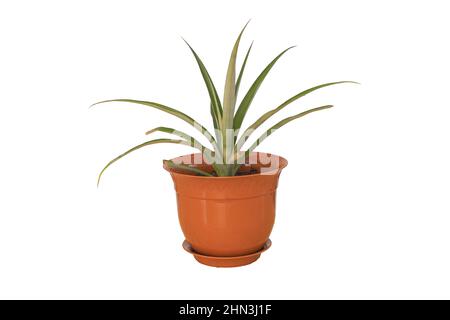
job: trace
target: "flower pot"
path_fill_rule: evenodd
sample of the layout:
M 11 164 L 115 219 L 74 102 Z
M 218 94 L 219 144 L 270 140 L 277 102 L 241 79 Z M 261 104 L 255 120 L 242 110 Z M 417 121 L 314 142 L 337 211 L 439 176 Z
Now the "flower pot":
M 287 160 L 281 157 L 264 153 L 252 153 L 247 164 L 241 167 L 241 171 L 255 171 L 259 173 L 224 177 L 211 177 L 199 176 L 164 166 L 171 174 L 176 191 L 179 221 L 187 243 L 184 247 L 189 249 L 200 262 L 214 266 L 235 266 L 247 264 L 256 260 L 262 251 L 266 250 L 270 245 L 269 237 L 273 228 L 275 217 L 275 204 L 276 192 L 279 176 L 282 170 L 287 164 Z M 172 159 L 174 162 L 193 163 L 197 167 L 207 171 L 212 171 L 211 166 L 207 164 L 200 154 L 192 154 Z

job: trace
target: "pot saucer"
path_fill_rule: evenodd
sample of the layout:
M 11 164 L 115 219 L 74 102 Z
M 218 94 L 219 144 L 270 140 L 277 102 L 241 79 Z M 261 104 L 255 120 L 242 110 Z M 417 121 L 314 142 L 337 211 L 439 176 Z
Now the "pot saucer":
M 216 267 L 237 267 L 247 265 L 252 263 L 256 261 L 260 256 L 263 252 L 270 248 L 272 243 L 269 238 L 264 245 L 263 248 L 256 252 L 251 254 L 240 256 L 228 257 L 209 256 L 200 254 L 195 252 L 192 247 L 190 243 L 185 240 L 183 243 L 183 247 L 186 251 L 194 256 L 197 261 L 205 265 Z

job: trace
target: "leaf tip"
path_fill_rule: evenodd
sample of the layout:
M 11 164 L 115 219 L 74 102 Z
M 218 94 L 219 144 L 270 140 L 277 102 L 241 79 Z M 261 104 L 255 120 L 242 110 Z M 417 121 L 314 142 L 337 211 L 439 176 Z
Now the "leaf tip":
M 102 102 L 97 102 L 92 104 L 87 108 L 90 109 L 96 105 Z
M 145 135 L 148 135 L 156 131 L 157 131 L 158 128 L 153 128 L 155 129 L 147 130 L 149 131 L 145 132 Z
M 182 36 L 180 36 L 181 38 L 191 50 L 193 50 L 191 46 L 186 39 Z
M 253 19 L 250 18 L 246 23 L 243 28 L 242 31 L 243 32 L 251 21 Z
M 118 99 L 114 100 L 105 100 L 97 102 L 89 106 L 89 109 L 97 105 L 105 103 L 117 101 L 123 100 L 125 99 Z

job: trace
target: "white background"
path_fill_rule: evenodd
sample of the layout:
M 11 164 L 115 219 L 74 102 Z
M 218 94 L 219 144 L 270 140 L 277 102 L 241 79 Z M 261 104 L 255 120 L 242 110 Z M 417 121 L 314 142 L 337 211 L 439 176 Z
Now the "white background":
M 237 298 L 307 298 L 450 298 L 450 186 L 449 23 L 447 1 L 72 1 L 17 1 L 0 3 L 0 298 Z M 209 102 L 198 68 L 180 36 L 186 37 L 201 56 L 221 92 L 229 54 L 237 33 L 249 18 L 253 18 L 242 41 L 240 60 L 251 40 L 255 40 L 241 92 L 245 91 L 264 66 L 285 47 L 299 45 L 278 62 L 262 86 L 250 110 L 246 124 L 294 94 L 313 85 L 336 80 L 357 80 L 363 85 L 344 85 L 323 89 L 289 106 L 274 121 L 309 108 L 332 102 L 336 107 L 293 122 L 269 138 L 258 150 L 280 154 L 291 162 L 281 176 L 277 201 L 277 220 L 272 234 L 273 246 L 257 263 L 242 268 L 219 269 L 202 266 L 180 248 L 183 237 L 177 221 L 175 196 L 171 179 L 161 166 L 162 160 L 190 152 L 190 148 L 170 145 L 148 147 L 120 161 L 106 172 L 100 189 L 96 189 L 96 175 L 106 162 L 128 148 L 145 140 L 144 131 L 162 124 L 195 133 L 185 123 L 157 111 L 134 105 L 115 104 L 87 110 L 91 103 L 108 98 L 130 98 L 157 101 L 176 107 L 209 125 Z

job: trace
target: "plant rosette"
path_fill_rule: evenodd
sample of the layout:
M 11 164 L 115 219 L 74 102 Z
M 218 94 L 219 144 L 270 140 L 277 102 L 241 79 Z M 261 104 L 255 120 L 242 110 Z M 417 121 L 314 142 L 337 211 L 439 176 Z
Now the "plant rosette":
M 159 132 L 175 136 L 149 140 L 130 149 L 108 162 L 98 176 L 98 185 L 105 170 L 117 161 L 130 153 L 147 146 L 165 143 L 187 145 L 202 152 L 164 161 L 164 168 L 171 173 L 176 192 L 180 225 L 186 239 L 183 245 L 184 249 L 192 254 L 200 263 L 218 267 L 229 267 L 245 265 L 254 262 L 272 244 L 269 238 L 275 219 L 275 199 L 279 176 L 287 162 L 283 157 L 254 151 L 264 140 L 286 124 L 312 113 L 334 107 L 330 104 L 309 109 L 280 120 L 266 130 L 248 147 L 244 148 L 245 144 L 258 128 L 280 111 L 295 101 L 319 89 L 343 83 L 357 83 L 352 81 L 338 81 L 321 84 L 300 92 L 264 114 L 243 131 L 241 127 L 256 94 L 267 75 L 276 63 L 291 47 L 283 51 L 266 66 L 249 88 L 238 105 L 237 100 L 240 85 L 252 46 L 250 45 L 243 60 L 239 73 L 236 73 L 236 59 L 241 38 L 248 22 L 240 33 L 233 47 L 227 70 L 223 99 L 221 100 L 210 76 L 203 62 L 190 45 L 186 42 L 197 63 L 211 101 L 208 110 L 212 117 L 213 132 L 190 116 L 177 109 L 156 102 L 128 99 L 105 100 L 94 104 L 121 102 L 148 107 L 167 113 L 184 121 L 194 128 L 209 142 L 207 146 L 187 133 L 170 127 L 160 126 L 146 132 L 147 136 Z

